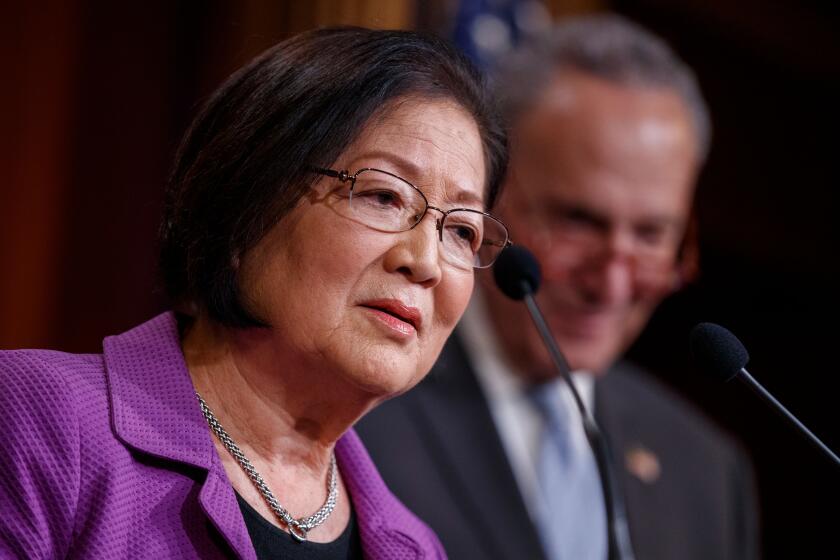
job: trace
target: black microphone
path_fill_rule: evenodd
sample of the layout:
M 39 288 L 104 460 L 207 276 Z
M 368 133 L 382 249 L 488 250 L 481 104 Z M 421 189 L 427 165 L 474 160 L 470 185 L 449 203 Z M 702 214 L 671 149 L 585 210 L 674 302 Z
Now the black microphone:
M 523 299 L 528 294 L 535 294 L 539 289 L 541 282 L 541 269 L 539 263 L 531 252 L 523 246 L 513 245 L 501 252 L 493 268 L 494 279 L 501 291 L 510 298 L 518 301 Z
M 614 476 L 610 467 L 612 463 L 608 446 L 594 418 L 586 408 L 571 378 L 571 368 L 559 348 L 534 298 L 541 282 L 541 270 L 538 262 L 532 253 L 525 247 L 514 245 L 502 251 L 493 267 L 493 275 L 499 289 L 510 298 L 518 301 L 523 300 L 558 372 L 569 387 L 579 411 L 586 437 L 595 458 L 602 488 L 607 516 L 608 556 L 609 560 L 633 560 L 634 556 L 630 542 L 629 531 L 623 501 Z
M 749 354 L 743 345 L 734 334 L 722 326 L 712 323 L 699 323 L 690 332 L 690 349 L 695 362 L 708 373 L 724 381 L 729 381 L 736 377 L 746 384 L 774 408 L 779 413 L 786 418 L 812 443 L 832 459 L 836 464 L 840 465 L 840 458 L 753 378 L 745 368 L 749 360 Z
M 578 408 L 583 414 L 587 411 L 570 378 L 571 369 L 566 359 L 560 351 L 546 322 L 533 297 L 539 289 L 541 281 L 541 271 L 539 263 L 531 252 L 526 247 L 514 245 L 502 251 L 493 267 L 494 280 L 501 291 L 510 298 L 517 301 L 524 300 L 534 322 L 560 374 L 570 387 Z

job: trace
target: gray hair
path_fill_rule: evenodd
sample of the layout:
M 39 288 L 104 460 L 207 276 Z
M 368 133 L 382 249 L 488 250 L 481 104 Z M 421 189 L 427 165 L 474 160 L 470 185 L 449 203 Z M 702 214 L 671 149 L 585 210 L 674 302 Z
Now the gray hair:
M 531 107 L 553 77 L 564 70 L 577 70 L 620 85 L 669 88 L 681 97 L 689 109 L 697 136 L 700 162 L 704 161 L 708 153 L 711 136 L 711 124 L 708 109 L 693 72 L 676 54 L 666 42 L 641 26 L 615 14 L 600 14 L 567 19 L 545 32 L 535 36 L 500 61 L 493 80 L 508 123 Z

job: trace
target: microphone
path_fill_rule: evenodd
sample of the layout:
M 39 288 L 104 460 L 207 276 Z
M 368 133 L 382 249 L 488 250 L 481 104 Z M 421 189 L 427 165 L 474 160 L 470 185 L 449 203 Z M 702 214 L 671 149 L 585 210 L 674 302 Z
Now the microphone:
M 734 334 L 722 326 L 712 323 L 699 323 L 690 332 L 690 351 L 696 363 L 709 374 L 725 382 L 737 378 L 745 383 L 774 409 L 793 424 L 802 435 L 832 459 L 836 464 L 840 465 L 840 458 L 752 377 L 745 368 L 749 360 L 749 355 L 746 349 Z
M 577 407 L 584 417 L 588 417 L 585 407 L 570 379 L 571 369 L 566 359 L 560 351 L 546 322 L 533 297 L 539 289 L 541 282 L 541 268 L 533 254 L 526 247 L 513 245 L 502 251 L 493 267 L 493 273 L 496 284 L 503 293 L 510 298 L 517 301 L 524 300 L 538 331 L 542 338 L 557 369 L 572 391 Z
M 517 245 L 513 245 L 501 252 L 493 268 L 494 280 L 502 292 L 510 298 L 518 301 L 523 299 L 528 294 L 535 294 L 539 289 L 541 282 L 541 268 L 535 257 L 527 248 Z
M 568 386 L 578 408 L 587 440 L 595 458 L 603 493 L 607 517 L 608 555 L 609 560 L 633 560 L 634 556 L 630 542 L 629 533 L 623 501 L 610 466 L 612 462 L 606 442 L 594 418 L 586 408 L 571 378 L 571 369 L 566 359 L 561 352 L 534 298 L 541 284 L 541 271 L 538 261 L 528 249 L 522 246 L 512 245 L 502 251 L 493 267 L 493 276 L 498 288 L 506 295 L 517 302 L 523 300 L 558 372 Z

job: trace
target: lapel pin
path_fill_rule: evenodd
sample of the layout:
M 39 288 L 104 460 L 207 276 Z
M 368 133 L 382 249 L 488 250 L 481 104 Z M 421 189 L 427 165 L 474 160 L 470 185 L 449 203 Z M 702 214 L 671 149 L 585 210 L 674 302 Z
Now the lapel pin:
M 627 450 L 625 454 L 625 466 L 630 473 L 646 484 L 653 484 L 658 480 L 661 474 L 661 466 L 658 458 L 655 453 L 641 446 L 636 446 Z

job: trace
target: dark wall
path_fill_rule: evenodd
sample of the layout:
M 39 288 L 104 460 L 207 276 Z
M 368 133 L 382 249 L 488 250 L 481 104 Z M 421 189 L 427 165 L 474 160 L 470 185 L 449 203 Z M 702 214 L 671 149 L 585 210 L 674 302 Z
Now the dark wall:
M 42 5 L 11 2 L 0 19 L 0 52 L 3 56 L 4 87 L 0 89 L 0 105 L 4 117 L 0 126 L 0 263 L 0 348 L 43 346 L 78 352 L 98 351 L 103 335 L 123 331 L 166 308 L 156 274 L 156 233 L 166 178 L 179 141 L 199 105 L 228 74 L 268 46 L 292 33 L 335 19 L 352 20 L 375 1 L 361 2 L 341 13 L 326 11 L 329 2 L 287 3 L 270 0 L 149 2 L 124 3 L 75 0 L 51 0 Z
M 745 444 L 753 455 L 761 490 L 766 558 L 824 558 L 832 549 L 836 515 L 825 514 L 840 501 L 840 468 L 827 461 L 744 386 L 704 379 L 687 360 L 687 331 L 700 320 L 720 322 L 738 335 L 752 354 L 748 369 L 832 448 L 840 449 L 835 350 L 840 298 L 836 287 L 837 221 L 836 190 L 840 184 L 836 154 L 840 91 L 840 20 L 837 9 L 804 2 L 774 2 L 772 6 L 757 2 L 621 0 L 613 2 L 616 8 L 665 36 L 695 69 L 712 110 L 715 130 L 711 157 L 701 179 L 698 204 L 701 231 L 702 275 L 698 284 L 665 304 L 633 351 L 636 359 L 653 365 L 661 376 L 704 409 Z

